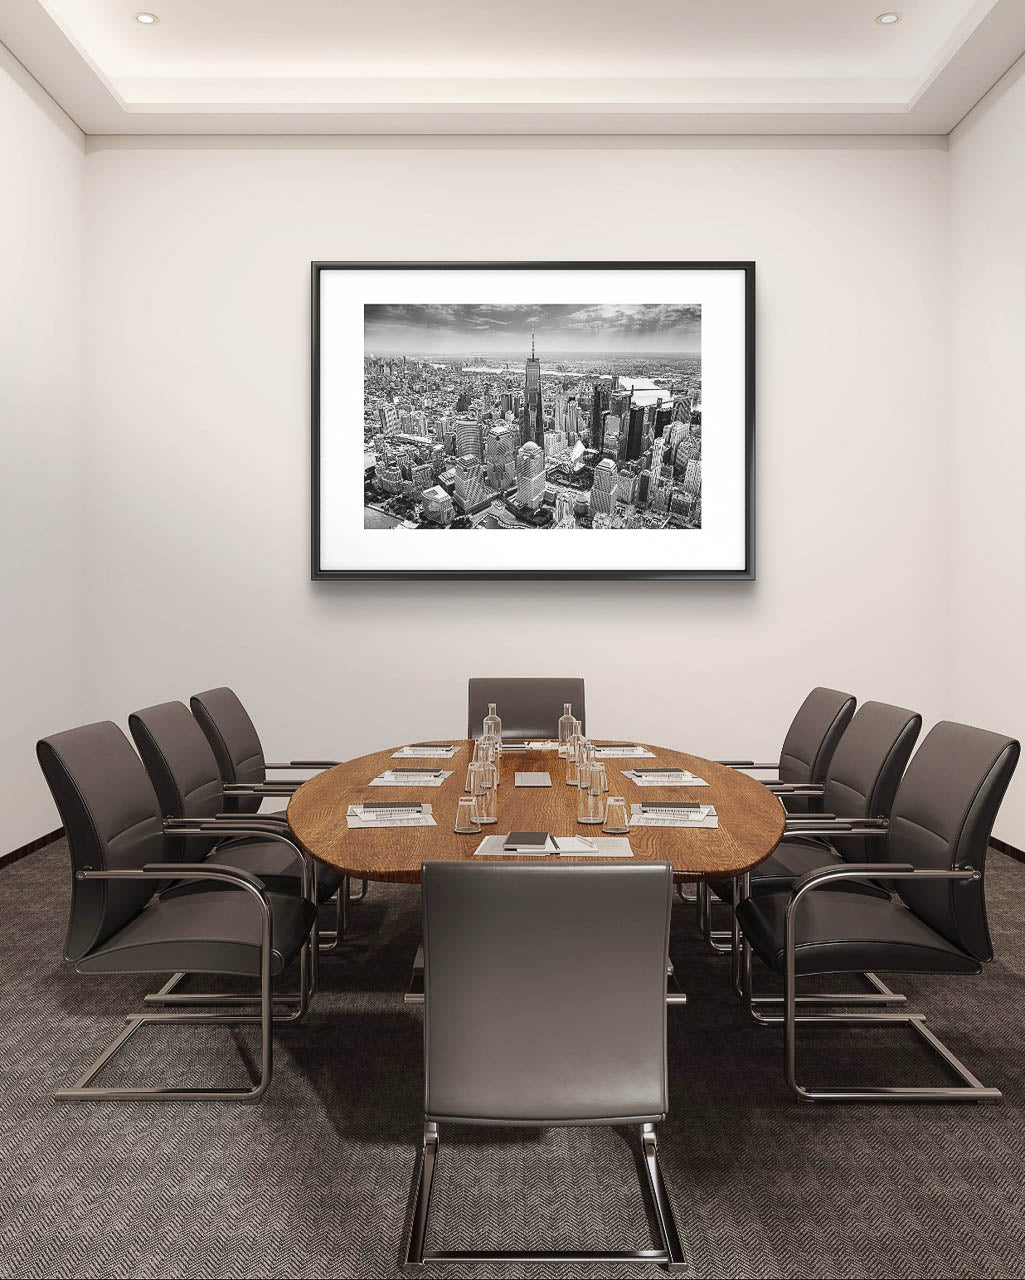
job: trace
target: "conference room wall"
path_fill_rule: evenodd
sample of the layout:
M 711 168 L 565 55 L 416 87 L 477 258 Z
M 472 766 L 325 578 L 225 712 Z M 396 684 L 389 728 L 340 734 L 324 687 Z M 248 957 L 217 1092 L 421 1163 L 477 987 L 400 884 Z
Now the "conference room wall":
M 634 142 L 172 138 L 90 140 L 87 171 L 86 288 L 89 447 L 85 469 L 89 713 L 124 719 L 133 708 L 227 681 L 251 708 L 272 754 L 353 755 L 397 740 L 463 732 L 468 674 L 582 673 L 588 681 L 588 723 L 597 733 L 637 735 L 703 753 L 773 755 L 795 707 L 812 683 L 832 684 L 939 716 L 949 711 L 949 335 L 947 157 L 943 141 L 806 139 Z M 310 583 L 309 578 L 309 261 L 328 259 L 756 259 L 758 266 L 758 579 L 755 583 L 463 582 Z
M 3 692 L 0 733 L 0 854 L 17 848 L 59 825 L 34 757 L 33 744 L 40 735 L 71 725 L 81 716 L 81 615 L 78 596 L 81 579 L 81 494 L 78 486 L 81 416 L 81 260 L 85 154 L 84 136 L 0 45 L 0 420 L 3 442 L 0 458 L 0 611 L 0 668 Z
M 954 379 L 952 462 L 955 525 L 952 585 L 954 602 L 953 689 L 955 715 L 1021 737 L 1025 731 L 1025 684 L 1022 680 L 1019 637 L 1025 624 L 1025 587 L 1021 533 L 1025 462 L 1022 356 L 1025 346 L 1025 239 L 1022 228 L 1025 205 L 1025 63 L 1019 63 L 956 131 L 951 140 L 953 373 Z M 1025 848 L 1025 772 L 1020 770 L 1009 791 L 997 831 L 1019 848 Z

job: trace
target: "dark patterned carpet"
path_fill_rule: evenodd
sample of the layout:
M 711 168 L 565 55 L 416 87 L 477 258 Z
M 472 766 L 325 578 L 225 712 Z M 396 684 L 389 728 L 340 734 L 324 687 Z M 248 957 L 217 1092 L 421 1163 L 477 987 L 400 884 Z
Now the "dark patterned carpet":
M 419 936 L 416 889 L 372 885 L 341 955 L 322 962 L 320 992 L 304 1024 L 277 1033 L 274 1082 L 264 1104 L 53 1104 L 50 1091 L 73 1080 L 157 982 L 79 977 L 60 960 L 68 892 L 67 854 L 60 843 L 0 871 L 0 1107 L 0 1276 L 177 1277 L 342 1277 L 398 1275 L 421 1120 L 421 1015 L 400 1001 Z M 1025 1003 L 1025 867 L 994 853 L 987 883 L 998 958 L 979 979 L 897 981 L 981 1078 L 1005 1091 L 1002 1105 L 815 1108 L 792 1101 L 782 1082 L 780 1034 L 752 1024 L 728 990 L 724 960 L 706 953 L 696 937 L 692 910 L 677 905 L 672 952 L 690 1003 L 670 1011 L 671 1115 L 660 1131 L 660 1149 L 687 1256 L 695 1275 L 731 1277 L 1010 1277 L 1025 1274 L 1025 1168 L 1023 1014 Z M 650 1243 L 628 1134 L 601 1130 L 495 1131 L 443 1131 L 429 1246 L 624 1248 Z M 102 1081 L 243 1083 L 254 1031 L 144 1029 Z M 947 1077 L 907 1031 L 806 1032 L 802 1076 L 809 1083 L 945 1081 Z M 658 1268 L 575 1266 L 502 1268 L 526 1276 L 660 1275 Z M 461 1264 L 431 1273 L 473 1277 L 499 1270 Z

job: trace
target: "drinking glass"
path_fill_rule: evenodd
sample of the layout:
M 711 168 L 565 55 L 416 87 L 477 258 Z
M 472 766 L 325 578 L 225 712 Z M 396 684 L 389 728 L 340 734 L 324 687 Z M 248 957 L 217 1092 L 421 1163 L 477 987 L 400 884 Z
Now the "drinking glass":
M 602 792 L 600 776 L 596 776 L 596 770 L 604 771 L 603 766 L 586 763 L 579 766 L 579 774 L 577 816 L 578 823 L 587 825 L 598 824 L 603 821 L 604 805 L 604 796 Z
M 496 773 L 496 779 L 495 786 L 499 785 L 500 779 L 500 773 L 501 745 L 499 740 L 485 736 L 481 740 L 481 746 L 478 763 L 489 764 L 494 766 Z
M 477 814 L 477 798 L 471 795 L 459 797 L 457 804 L 457 811 L 454 829 L 455 833 L 480 833 L 481 829 Z
M 606 767 L 603 762 L 592 759 L 588 762 L 591 770 L 592 780 L 597 779 L 600 791 L 607 794 L 609 791 L 609 786 Z
M 624 797 L 610 795 L 607 801 L 604 824 L 602 828 L 604 833 L 612 835 L 621 835 L 629 833 L 629 812 Z
M 470 768 L 474 769 L 473 784 L 473 793 L 476 803 L 477 821 L 482 824 L 494 824 L 497 820 L 497 768 L 491 764 L 483 763 Z

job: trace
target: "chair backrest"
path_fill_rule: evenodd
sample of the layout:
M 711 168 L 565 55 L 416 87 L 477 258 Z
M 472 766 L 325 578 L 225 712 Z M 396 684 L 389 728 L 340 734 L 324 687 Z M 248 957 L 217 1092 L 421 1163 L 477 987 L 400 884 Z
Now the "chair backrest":
M 565 865 L 425 863 L 422 873 L 425 1004 L 426 1116 L 437 1121 L 496 1124 L 656 1123 L 668 1110 L 665 989 L 672 878 L 670 865 Z
M 255 725 L 237 695 L 230 688 L 220 687 L 195 694 L 190 701 L 191 710 L 207 739 L 214 754 L 222 780 L 226 783 L 263 783 L 266 777 L 264 752 Z M 260 797 L 228 797 L 224 811 L 251 813 L 259 810 Z
M 824 781 L 836 748 L 855 711 L 856 699 L 851 694 L 827 688 L 820 687 L 812 690 L 802 704 L 793 720 L 785 738 L 780 755 L 779 778 L 785 782 L 820 783 Z
M 572 714 L 586 727 L 584 678 L 500 678 L 470 678 L 468 684 L 468 707 L 467 738 L 480 736 L 489 703 L 496 702 L 504 736 L 546 738 L 557 737 L 559 719 L 567 702 L 572 705 Z
M 196 720 L 182 702 L 167 702 L 132 713 L 129 718 L 129 728 L 153 785 L 164 817 L 209 818 L 223 810 L 223 785 L 212 750 Z M 211 846 L 197 840 L 189 842 L 190 853 L 200 856 Z
M 988 843 L 995 818 L 1021 753 L 1018 741 L 970 726 L 944 721 L 932 728 L 909 765 L 897 792 L 890 823 L 889 859 L 923 868 L 972 867 L 984 873 Z M 982 962 L 991 959 L 993 953 L 986 915 L 984 879 L 973 882 L 894 880 L 893 886 L 911 910 L 945 938 Z
M 867 702 L 861 706 L 851 720 L 836 749 L 826 778 L 823 804 L 824 810 L 840 817 L 889 817 L 897 789 L 922 726 L 921 716 L 905 708 L 877 702 Z M 833 842 L 849 861 L 885 860 L 886 840 L 879 837 L 848 837 L 835 837 Z
M 157 798 L 139 758 L 121 729 L 109 720 L 76 728 L 44 738 L 36 744 L 37 757 L 63 823 L 71 857 L 72 871 L 136 869 L 149 862 L 164 862 L 174 859 L 163 834 Z M 160 883 L 154 880 L 80 881 L 73 876 L 71 906 L 64 953 L 66 959 L 75 963 L 101 944 L 142 910 Z

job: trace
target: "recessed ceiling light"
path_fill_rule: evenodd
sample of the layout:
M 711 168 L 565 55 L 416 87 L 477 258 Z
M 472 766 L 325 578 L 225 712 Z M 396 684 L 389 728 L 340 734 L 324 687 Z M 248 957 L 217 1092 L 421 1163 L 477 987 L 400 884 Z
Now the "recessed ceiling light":
M 875 18 L 876 22 L 883 25 L 891 25 L 900 21 L 900 13 L 890 11 L 882 13 Z
M 139 23 L 145 25 L 153 25 L 159 22 L 158 16 L 149 12 L 141 12 L 135 14 L 135 20 Z

